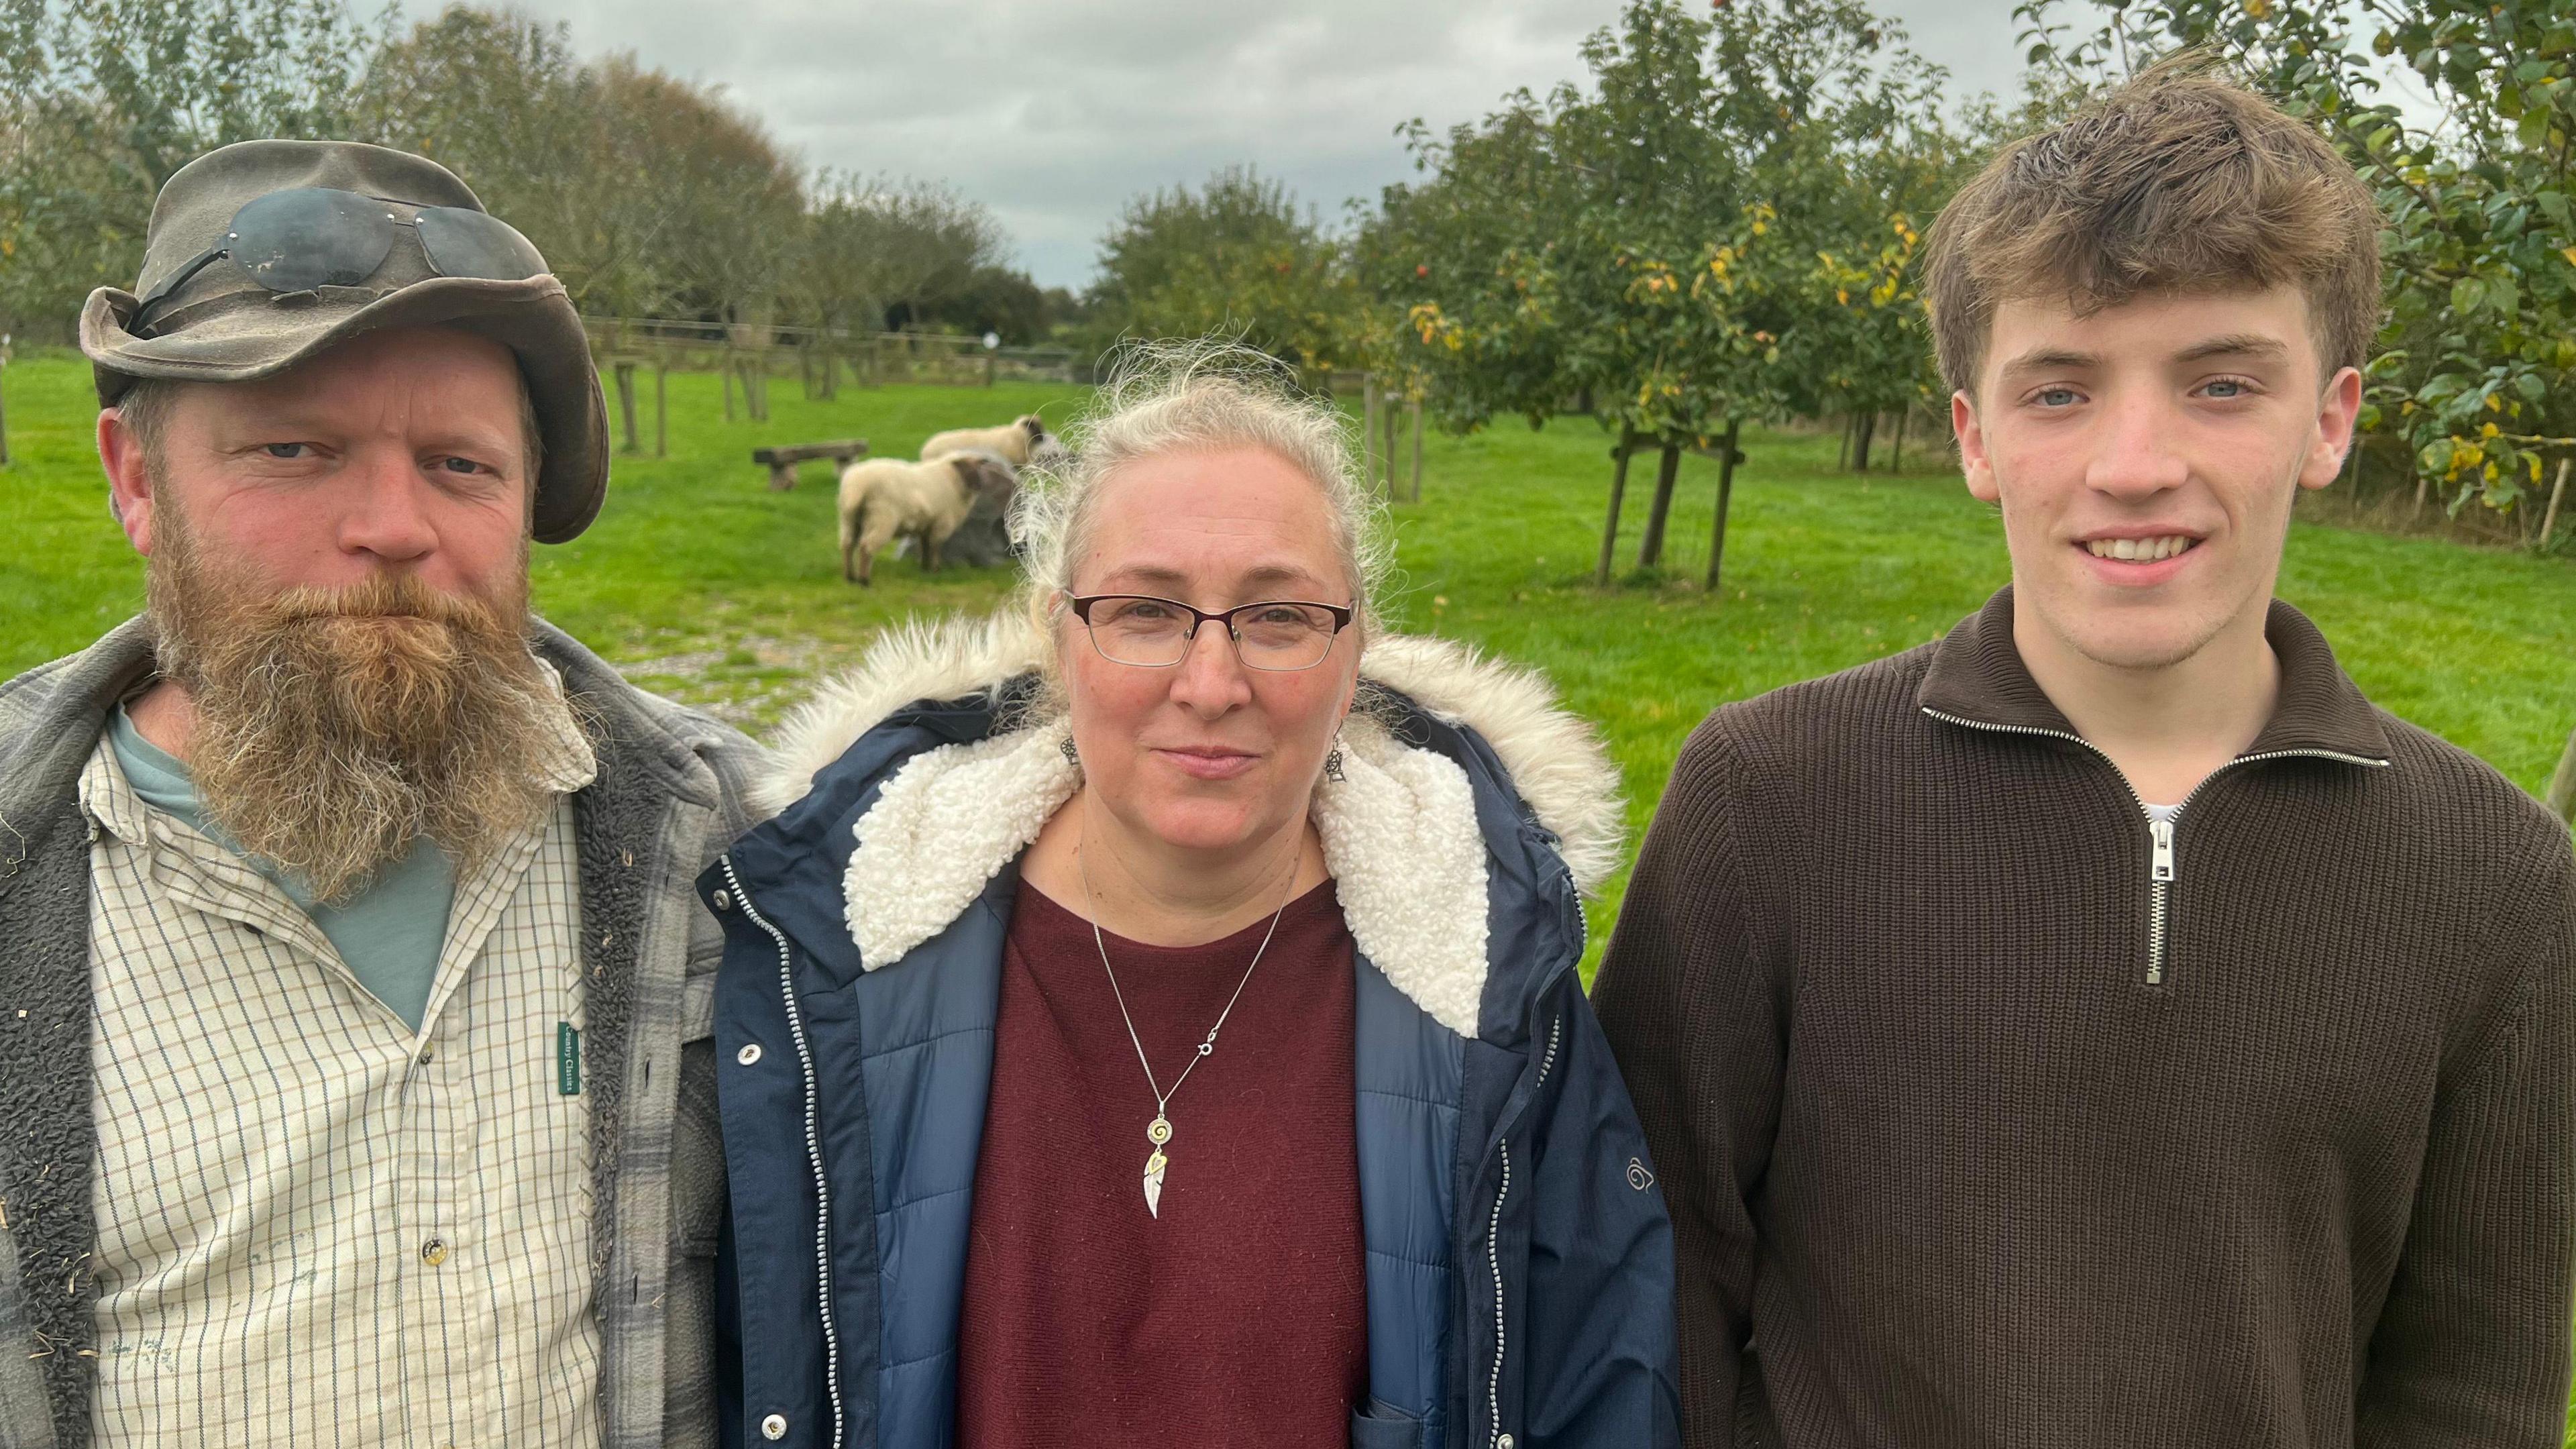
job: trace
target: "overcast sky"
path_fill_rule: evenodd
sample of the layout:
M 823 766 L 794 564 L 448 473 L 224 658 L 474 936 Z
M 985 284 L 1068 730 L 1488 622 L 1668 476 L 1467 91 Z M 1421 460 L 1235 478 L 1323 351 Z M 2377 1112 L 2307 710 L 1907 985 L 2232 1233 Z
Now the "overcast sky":
M 1394 126 L 1417 115 L 1437 129 L 1480 116 L 1514 86 L 1540 90 L 1580 74 L 1579 40 L 1617 16 L 1618 0 L 1316 0 L 1258 6 L 1237 0 L 612 0 L 515 0 L 524 13 L 568 23 L 579 53 L 633 50 L 646 64 L 724 87 L 807 164 L 938 179 L 991 208 L 1011 234 L 1019 262 L 1042 284 L 1079 287 L 1089 278 L 1099 238 L 1131 194 L 1202 181 L 1221 165 L 1249 161 L 1328 213 L 1411 172 Z M 1901 17 L 1921 53 L 1950 69 L 1959 93 L 2018 88 L 2011 0 L 1881 0 L 1879 10 Z M 403 0 L 410 15 L 434 14 L 442 0 Z

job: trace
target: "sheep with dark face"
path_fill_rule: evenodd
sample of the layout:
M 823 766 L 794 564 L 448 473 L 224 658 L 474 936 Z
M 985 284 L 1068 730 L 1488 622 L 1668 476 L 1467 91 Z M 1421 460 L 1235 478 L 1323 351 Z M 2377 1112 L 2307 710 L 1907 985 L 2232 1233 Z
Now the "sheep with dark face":
M 943 545 L 979 510 L 998 516 L 1005 515 L 1017 485 L 1016 470 L 1006 459 L 985 451 L 957 452 L 922 462 L 874 458 L 855 463 L 841 475 L 838 500 L 839 535 L 845 581 L 869 584 L 873 557 L 901 534 L 920 539 L 924 572 L 938 568 Z
M 955 452 L 978 451 L 995 454 L 1006 460 L 1015 468 L 1027 466 L 1036 452 L 1055 441 L 1038 415 L 1030 414 L 996 427 L 950 430 L 935 434 L 923 444 L 918 456 L 925 461 Z

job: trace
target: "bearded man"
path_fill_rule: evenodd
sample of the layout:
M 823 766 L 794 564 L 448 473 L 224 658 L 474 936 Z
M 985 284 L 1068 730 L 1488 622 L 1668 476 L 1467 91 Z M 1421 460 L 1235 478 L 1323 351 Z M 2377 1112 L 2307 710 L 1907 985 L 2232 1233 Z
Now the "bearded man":
M 115 514 L 147 564 L 147 611 L 83 652 L 0 685 L 0 1444 L 713 1444 L 712 1265 L 723 1199 L 708 1040 L 718 936 L 689 883 L 743 827 L 756 750 L 727 727 L 639 691 L 528 609 L 528 545 L 573 539 L 599 510 L 609 462 L 604 406 L 577 314 L 536 250 L 434 162 L 357 144 L 256 141 L 215 150 L 175 174 L 157 199 L 138 288 L 93 293 L 80 322 L 103 407 L 96 432 Z

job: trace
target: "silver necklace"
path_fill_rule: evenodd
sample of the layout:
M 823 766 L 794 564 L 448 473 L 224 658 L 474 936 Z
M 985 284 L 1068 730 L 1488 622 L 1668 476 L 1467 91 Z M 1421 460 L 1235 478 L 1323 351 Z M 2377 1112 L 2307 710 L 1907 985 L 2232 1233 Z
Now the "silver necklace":
M 1089 880 L 1087 857 L 1078 843 L 1076 855 L 1097 950 L 1140 1063 L 1156 1101 L 1156 1114 L 1145 1130 L 1152 1149 L 1143 1169 L 1142 1189 L 1150 1214 L 1159 1219 L 1159 1202 L 1169 1162 L 1166 1149 L 1174 1134 L 1167 1105 L 1199 1063 L 1212 1054 L 1221 1030 L 1263 956 L 1290 899 L 1298 873 L 1293 859 L 1280 905 L 1228 1003 L 1168 1091 L 1160 1085 L 1140 1040 L 1106 951 Z

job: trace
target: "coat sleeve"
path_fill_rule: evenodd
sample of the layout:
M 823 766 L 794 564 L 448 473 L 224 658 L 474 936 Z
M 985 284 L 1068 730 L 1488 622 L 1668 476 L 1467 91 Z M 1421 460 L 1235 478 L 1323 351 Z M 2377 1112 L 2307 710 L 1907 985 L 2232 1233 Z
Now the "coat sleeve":
M 1757 1249 L 1754 1208 L 1777 1130 L 1787 1049 L 1790 995 L 1783 951 L 1774 945 L 1741 851 L 1737 816 L 1744 807 L 1740 763 L 1716 719 L 1702 725 L 1681 754 L 1647 835 L 1595 986 L 1594 1003 L 1637 1106 L 1673 1212 L 1681 1391 L 1686 1438 L 1695 1445 L 1732 1443 L 1749 1334 Z
M 1569 981 L 1566 1008 L 1557 1016 L 1553 1089 L 1541 1097 L 1532 1140 L 1532 1224 L 1525 1319 L 1528 1337 L 1524 1443 L 1534 1449 L 1677 1449 L 1680 1437 L 1673 1299 L 1673 1234 L 1641 1126 L 1591 1006 Z
M 2447 1063 L 2437 1093 L 2406 1242 L 2376 1327 L 2358 1394 L 2355 1443 L 2363 1449 L 2553 1449 L 2564 1442 L 2570 1369 L 2571 1249 L 2576 1247 L 2576 869 L 2562 837 L 2545 848 L 2551 868 L 2541 887 L 2515 893 L 2525 909 L 2492 927 L 2497 948 L 2522 961 L 2515 998 L 2454 1072 Z

